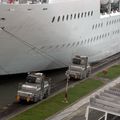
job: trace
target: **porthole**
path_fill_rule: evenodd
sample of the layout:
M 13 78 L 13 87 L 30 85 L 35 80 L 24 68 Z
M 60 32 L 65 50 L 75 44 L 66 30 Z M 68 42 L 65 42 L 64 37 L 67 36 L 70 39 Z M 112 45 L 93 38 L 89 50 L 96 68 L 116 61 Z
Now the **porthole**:
M 79 44 L 79 40 L 77 43 L 77 47 Z
M 65 44 L 63 44 L 61 48 L 65 46 Z
M 103 33 L 102 38 L 104 38 L 104 34 Z
M 95 28 L 97 28 L 97 24 L 96 23 Z
M 62 21 L 64 21 L 65 16 L 63 14 Z
M 90 10 L 88 13 L 88 16 L 90 16 Z
M 49 49 L 53 47 L 53 46 L 52 45 L 47 48 Z
M 101 23 L 101 28 L 103 25 L 103 23 Z
M 115 21 L 112 21 L 112 25 L 114 22 Z
M 69 15 L 67 15 L 66 18 L 67 21 L 69 16 Z
M 72 19 L 73 15 L 71 13 L 70 19 Z
M 87 13 L 88 12 L 85 12 L 84 17 L 86 17 Z
M 91 42 L 93 42 L 93 38 L 91 38 Z
M 97 36 L 97 41 L 99 38 L 99 36 Z
M 81 19 L 83 17 L 83 13 L 81 13 Z
M 75 41 L 72 45 L 72 48 L 75 44 Z
M 44 49 L 46 47 L 44 46 L 43 46 L 39 49 Z
M 55 20 L 55 17 L 53 17 L 52 22 L 52 24 Z
M 88 39 L 88 44 L 90 41 L 90 39 Z
M 100 26 L 100 22 L 98 25 L 98 29 Z
M 83 40 L 82 39 L 81 44 L 83 44 Z
M 105 37 L 107 37 L 107 34 L 105 32 Z
M 60 47 L 58 46 L 60 45 L 56 45 L 56 48 Z
M 78 13 L 78 20 L 80 16 L 80 13 Z
M 60 16 L 59 16 L 57 21 L 59 22 L 60 20 Z
M 111 21 L 109 21 L 109 25 L 111 25 Z
M 71 46 L 70 45 L 70 43 L 68 43 L 67 47 Z
M 108 22 L 107 20 L 106 26 L 108 26 Z
M 76 12 L 74 15 L 74 19 L 76 19 Z
M 93 15 L 93 11 L 91 11 L 91 17 Z

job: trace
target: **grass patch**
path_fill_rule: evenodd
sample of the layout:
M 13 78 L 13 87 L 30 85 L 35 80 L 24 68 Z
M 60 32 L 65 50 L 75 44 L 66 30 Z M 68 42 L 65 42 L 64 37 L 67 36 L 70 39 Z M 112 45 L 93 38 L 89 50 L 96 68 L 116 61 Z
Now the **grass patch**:
M 103 85 L 103 82 L 98 80 L 90 79 L 87 80 L 82 82 L 81 82 L 77 85 L 74 86 L 68 90 L 68 93 L 69 101 L 70 102 L 66 103 L 63 102 L 64 98 L 64 92 L 58 94 L 51 98 L 49 98 L 49 99 L 34 107 L 22 113 L 11 119 L 9 120 L 44 120 L 44 119 L 49 117 L 50 116 L 63 109 L 69 105 L 77 100 L 93 91 L 99 87 Z
M 120 77 L 120 65 L 115 65 L 111 67 L 106 71 L 108 71 L 107 74 L 105 74 L 102 72 L 98 73 L 97 76 L 98 77 L 107 78 L 111 80 L 117 78 L 119 75 Z

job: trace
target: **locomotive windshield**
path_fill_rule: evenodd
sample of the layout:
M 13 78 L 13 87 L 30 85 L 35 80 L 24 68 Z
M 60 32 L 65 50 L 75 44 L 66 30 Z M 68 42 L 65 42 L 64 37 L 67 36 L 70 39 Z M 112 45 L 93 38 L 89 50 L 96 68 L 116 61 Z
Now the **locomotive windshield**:
M 36 83 L 36 77 L 30 76 L 27 77 L 27 82 L 30 83 Z
M 73 58 L 72 62 L 73 64 L 77 64 L 80 65 L 81 63 L 81 59 L 79 58 Z

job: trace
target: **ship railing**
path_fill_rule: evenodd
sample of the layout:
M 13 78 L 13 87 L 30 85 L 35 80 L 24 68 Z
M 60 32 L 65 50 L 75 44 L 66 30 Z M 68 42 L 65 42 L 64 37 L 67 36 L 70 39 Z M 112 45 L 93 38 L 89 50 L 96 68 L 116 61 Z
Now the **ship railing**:
M 42 4 L 49 3 L 49 0 L 0 0 L 0 4 Z

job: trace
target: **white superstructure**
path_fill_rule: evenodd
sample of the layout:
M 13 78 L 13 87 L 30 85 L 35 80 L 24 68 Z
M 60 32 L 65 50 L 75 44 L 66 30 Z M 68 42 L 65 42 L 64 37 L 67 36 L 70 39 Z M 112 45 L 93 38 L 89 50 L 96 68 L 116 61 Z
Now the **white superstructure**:
M 31 1 L 24 0 L 14 1 L 14 3 L 8 3 L 7 4 L 5 0 L 1 0 L 0 9 L 0 75 L 8 74 L 21 73 L 30 71 L 45 70 L 64 67 L 70 64 L 71 60 L 75 55 L 88 56 L 91 63 L 100 60 L 116 53 L 120 51 L 120 17 L 119 6 L 117 10 L 113 10 L 112 4 L 110 7 L 111 2 L 105 3 L 106 8 L 103 5 L 102 14 L 100 13 L 101 5 L 101 0 L 82 0 L 84 1 L 78 0 L 51 0 L 43 4 L 37 0 L 32 2 L 34 3 L 33 5 Z M 105 12 L 107 7 L 109 10 L 111 6 L 111 11 L 108 10 L 108 13 L 104 12 L 105 9 Z M 119 5 L 119 0 L 117 4 Z

